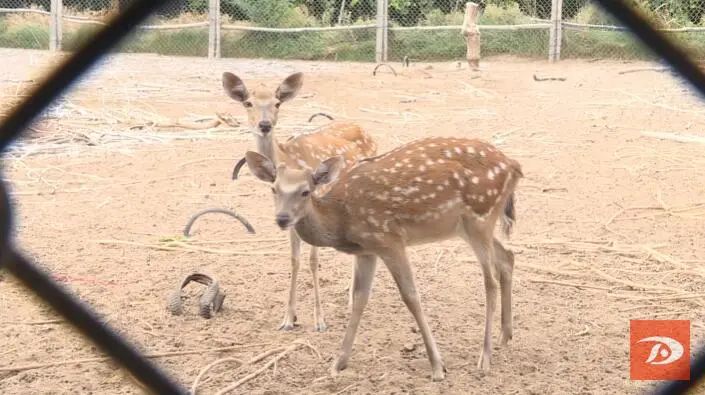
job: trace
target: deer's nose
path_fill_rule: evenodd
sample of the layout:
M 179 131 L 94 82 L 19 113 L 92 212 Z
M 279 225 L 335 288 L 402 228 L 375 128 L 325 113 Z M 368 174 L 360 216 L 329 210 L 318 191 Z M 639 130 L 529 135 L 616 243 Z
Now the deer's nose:
M 269 121 L 261 121 L 259 124 L 259 128 L 261 132 L 265 133 L 269 133 L 272 129 L 272 123 Z
M 276 215 L 276 221 L 278 226 L 283 229 L 287 227 L 290 223 L 291 219 L 289 215 L 285 213 L 281 213 Z

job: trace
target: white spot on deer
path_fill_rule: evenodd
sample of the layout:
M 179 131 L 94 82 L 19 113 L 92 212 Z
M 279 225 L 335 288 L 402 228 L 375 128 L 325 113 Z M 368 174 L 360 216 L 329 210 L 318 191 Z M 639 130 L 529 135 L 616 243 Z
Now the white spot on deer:
M 296 161 L 299 166 L 303 167 L 307 167 L 307 166 L 306 162 L 301 159 L 297 159 L 297 161 Z
M 450 150 L 446 150 L 444 153 L 446 157 L 450 159 L 451 157 L 452 159 L 452 154 Z
M 372 216 L 370 216 L 367 218 L 367 222 L 368 222 L 374 226 L 379 226 L 379 222 Z
M 426 171 L 426 167 L 424 165 L 420 165 L 422 166 L 419 166 L 418 170 L 422 172 Z
M 455 179 L 460 181 L 460 177 L 458 173 L 457 172 L 453 172 L 453 178 L 455 178 Z
M 488 169 L 487 178 L 490 180 L 494 180 L 495 176 L 494 172 L 490 169 L 489 171 Z
M 456 153 L 460 155 L 461 153 L 462 155 L 462 149 L 459 147 L 455 147 L 454 149 Z
M 471 182 L 474 184 L 479 184 L 479 178 L 475 176 L 473 178 L 472 176 Z
M 443 185 L 439 185 L 435 188 L 439 191 L 443 191 L 444 190 L 444 186 Z
M 414 181 L 418 182 L 422 182 L 423 181 L 421 177 L 416 177 L 415 176 Z
M 478 198 L 479 202 L 484 202 L 485 198 L 483 195 L 479 195 Z
M 430 166 L 434 164 L 435 163 L 431 160 L 429 159 L 425 162 L 426 164 L 426 165 Z
M 469 154 L 475 154 L 476 152 L 474 148 L 470 146 L 467 146 L 466 148 L 466 152 Z

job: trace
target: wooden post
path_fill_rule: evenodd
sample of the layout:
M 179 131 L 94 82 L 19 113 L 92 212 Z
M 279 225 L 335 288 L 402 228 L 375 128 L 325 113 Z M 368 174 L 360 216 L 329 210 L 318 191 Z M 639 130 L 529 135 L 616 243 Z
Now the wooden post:
M 63 0 L 50 0 L 50 19 L 49 46 L 50 51 L 60 51 L 62 47 L 62 22 Z
M 209 0 L 209 39 L 208 58 L 221 58 L 221 25 L 220 0 Z
M 561 45 L 562 39 L 562 10 L 563 0 L 552 0 L 551 21 L 549 43 L 549 62 L 555 62 L 560 60 Z
M 464 19 L 462 27 L 462 34 L 466 37 L 467 51 L 466 56 L 469 66 L 472 70 L 479 70 L 480 52 L 481 47 L 480 40 L 480 32 L 477 23 L 479 16 L 479 5 L 473 2 L 467 2 Z
M 388 0 L 377 0 L 377 20 L 376 43 L 376 54 L 375 58 L 377 63 L 387 61 L 388 28 L 388 20 L 387 16 L 388 8 Z

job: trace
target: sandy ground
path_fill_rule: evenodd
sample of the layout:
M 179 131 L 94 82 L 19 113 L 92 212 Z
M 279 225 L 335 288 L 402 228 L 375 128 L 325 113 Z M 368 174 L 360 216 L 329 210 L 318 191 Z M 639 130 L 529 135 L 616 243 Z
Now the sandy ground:
M 690 319 L 693 347 L 703 345 L 705 277 L 705 146 L 647 138 L 642 132 L 703 133 L 705 109 L 671 74 L 648 71 L 623 74 L 619 71 L 654 66 L 643 63 L 561 61 L 557 64 L 502 58 L 486 59 L 481 73 L 475 75 L 453 63 L 415 66 L 372 76 L 370 64 L 221 60 L 122 55 L 109 61 L 69 95 L 58 117 L 38 123 L 31 139 L 16 147 L 2 164 L 16 203 L 20 247 L 125 335 L 148 353 L 197 350 L 192 354 L 155 358 L 156 362 L 189 388 L 201 369 L 218 358 L 231 357 L 245 361 L 262 352 L 303 340 L 316 349 L 300 348 L 236 390 L 241 393 L 522 393 L 640 393 L 652 383 L 629 381 L 629 319 Z M 385 150 L 423 135 L 487 138 L 522 164 L 525 175 L 517 191 L 518 224 L 507 245 L 517 253 L 514 290 L 514 339 L 507 348 L 494 348 L 492 372 L 485 374 L 475 368 L 481 344 L 484 315 L 484 288 L 474 254 L 458 239 L 410 249 L 424 308 L 448 368 L 447 380 L 433 384 L 423 344 L 387 270 L 380 266 L 348 369 L 336 379 L 327 370 L 339 347 L 347 320 L 346 291 L 352 257 L 324 248 L 321 257 L 322 298 L 329 329 L 324 334 L 312 331 L 312 290 L 305 247 L 298 290 L 300 327 L 291 332 L 276 331 L 283 315 L 290 268 L 286 235 L 274 226 L 271 192 L 244 169 L 240 181 L 229 180 L 233 164 L 253 143 L 244 128 L 190 129 L 163 125 L 225 112 L 244 122 L 244 110 L 222 94 L 219 77 L 223 71 L 234 71 L 250 82 L 277 82 L 292 71 L 304 71 L 306 78 L 302 95 L 282 108 L 278 137 L 312 129 L 306 119 L 318 110 L 361 123 Z M 0 392 L 4 394 L 142 393 L 130 376 L 110 362 L 69 362 L 102 355 L 6 273 L 0 273 Z M 215 274 L 228 294 L 223 311 L 210 321 L 196 315 L 198 287 L 189 285 L 185 315 L 173 316 L 165 310 L 165 299 L 184 275 L 197 270 Z M 44 52 L 2 50 L 1 104 L 15 101 L 29 82 L 56 61 Z M 214 215 L 200 219 L 189 242 L 174 245 L 190 215 L 206 207 L 232 207 L 255 224 L 257 235 L 249 235 L 230 218 Z M 267 359 L 247 367 L 231 361 L 217 366 L 203 378 L 201 393 L 213 393 L 265 365 Z M 533 77 L 565 77 L 565 81 L 536 82 Z M 26 369 L 21 366 L 67 362 L 61 365 Z

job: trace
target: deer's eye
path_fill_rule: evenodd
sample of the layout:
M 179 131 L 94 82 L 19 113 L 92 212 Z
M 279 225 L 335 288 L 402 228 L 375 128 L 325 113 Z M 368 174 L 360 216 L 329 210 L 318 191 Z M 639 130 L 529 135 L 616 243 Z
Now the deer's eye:
M 244 102 L 243 103 L 244 107 L 249 108 L 253 107 L 253 105 L 250 101 L 246 101 Z
M 306 190 L 302 192 L 301 195 L 302 197 L 306 197 L 310 195 L 310 191 Z
M 273 186 L 271 189 L 272 193 L 276 193 L 276 190 Z
M 275 105 L 276 108 L 278 109 L 280 107 L 281 103 L 282 102 L 277 102 Z

